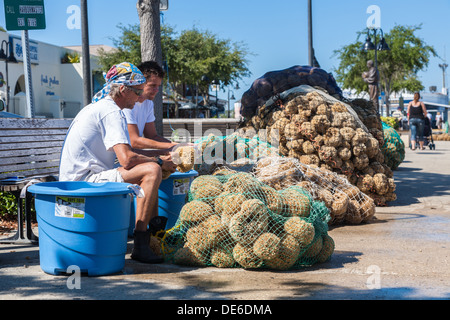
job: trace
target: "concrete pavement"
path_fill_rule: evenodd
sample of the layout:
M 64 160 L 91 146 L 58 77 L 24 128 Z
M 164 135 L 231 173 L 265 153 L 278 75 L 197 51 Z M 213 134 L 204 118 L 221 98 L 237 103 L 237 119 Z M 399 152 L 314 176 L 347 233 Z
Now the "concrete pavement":
M 140 299 L 184 299 L 188 300 L 205 299 L 215 300 L 226 299 L 276 300 L 305 299 L 450 299 L 450 142 L 436 141 L 436 150 L 414 151 L 407 149 L 405 160 L 394 174 L 397 188 L 397 200 L 386 207 L 377 207 L 376 220 L 368 224 L 334 227 L 329 232 L 337 245 L 330 262 L 303 269 L 285 272 L 251 271 L 241 269 L 191 268 L 168 264 L 148 265 L 132 261 L 127 253 L 125 269 L 119 274 L 100 277 L 81 276 L 78 289 L 74 280 L 67 276 L 56 276 L 45 274 L 39 267 L 39 252 L 37 246 L 0 245 L 0 299 L 86 299 L 91 300 Z M 131 241 L 127 251 L 131 252 Z

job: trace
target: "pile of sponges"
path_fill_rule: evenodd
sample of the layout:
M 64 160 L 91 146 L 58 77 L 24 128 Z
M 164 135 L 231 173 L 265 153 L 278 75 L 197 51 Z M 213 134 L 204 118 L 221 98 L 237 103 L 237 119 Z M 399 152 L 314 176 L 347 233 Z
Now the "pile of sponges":
M 327 261 L 334 251 L 334 240 L 327 234 L 328 228 L 329 212 L 322 202 L 314 201 L 307 191 L 298 186 L 290 187 L 280 191 L 264 184 L 249 173 L 237 172 L 225 174 L 223 169 L 220 174 L 200 176 L 192 182 L 189 194 L 189 201 L 182 209 L 175 227 L 167 231 L 162 244 L 163 252 L 167 260 L 177 264 L 194 266 L 239 267 L 252 269 L 257 268 L 266 268 L 278 270 L 285 270 Z

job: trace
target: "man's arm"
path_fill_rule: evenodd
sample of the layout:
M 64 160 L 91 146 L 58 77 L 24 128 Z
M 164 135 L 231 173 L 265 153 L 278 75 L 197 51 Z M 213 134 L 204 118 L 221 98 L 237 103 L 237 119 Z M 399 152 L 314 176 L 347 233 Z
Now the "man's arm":
M 138 126 L 134 124 L 128 124 L 128 128 L 131 144 L 134 149 L 170 149 L 177 144 L 165 138 L 157 135 L 156 128 L 153 122 L 150 122 L 145 125 L 143 133 L 143 137 L 139 136 Z
M 151 157 L 136 153 L 128 144 L 116 144 L 113 149 L 120 164 L 125 170 L 129 170 L 137 165 L 144 163 L 151 162 L 157 162 L 157 159 L 153 156 Z M 175 172 L 176 166 L 171 159 L 171 155 L 168 155 L 160 158 L 164 161 L 163 162 L 162 168 L 171 172 Z

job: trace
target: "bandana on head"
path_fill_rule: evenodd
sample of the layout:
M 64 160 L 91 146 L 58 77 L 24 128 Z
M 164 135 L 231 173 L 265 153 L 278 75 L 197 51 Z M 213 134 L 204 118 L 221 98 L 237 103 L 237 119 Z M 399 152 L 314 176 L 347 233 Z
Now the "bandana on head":
M 146 82 L 145 78 L 141 71 L 134 65 L 128 62 L 124 62 L 119 64 L 112 67 L 104 77 L 106 82 L 103 88 L 93 97 L 92 102 L 93 103 L 97 102 L 102 99 L 106 97 L 109 93 L 111 89 L 111 84 L 116 84 L 129 86 L 133 86 L 142 84 Z

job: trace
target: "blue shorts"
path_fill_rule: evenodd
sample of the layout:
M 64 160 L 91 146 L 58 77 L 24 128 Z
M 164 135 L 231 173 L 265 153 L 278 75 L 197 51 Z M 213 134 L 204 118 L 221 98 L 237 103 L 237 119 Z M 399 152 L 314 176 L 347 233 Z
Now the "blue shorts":
M 416 141 L 416 138 L 417 136 L 419 141 L 424 141 L 423 132 L 424 134 L 424 125 L 425 121 L 422 119 L 415 118 L 411 118 L 409 122 L 410 122 L 411 136 L 411 141 Z

